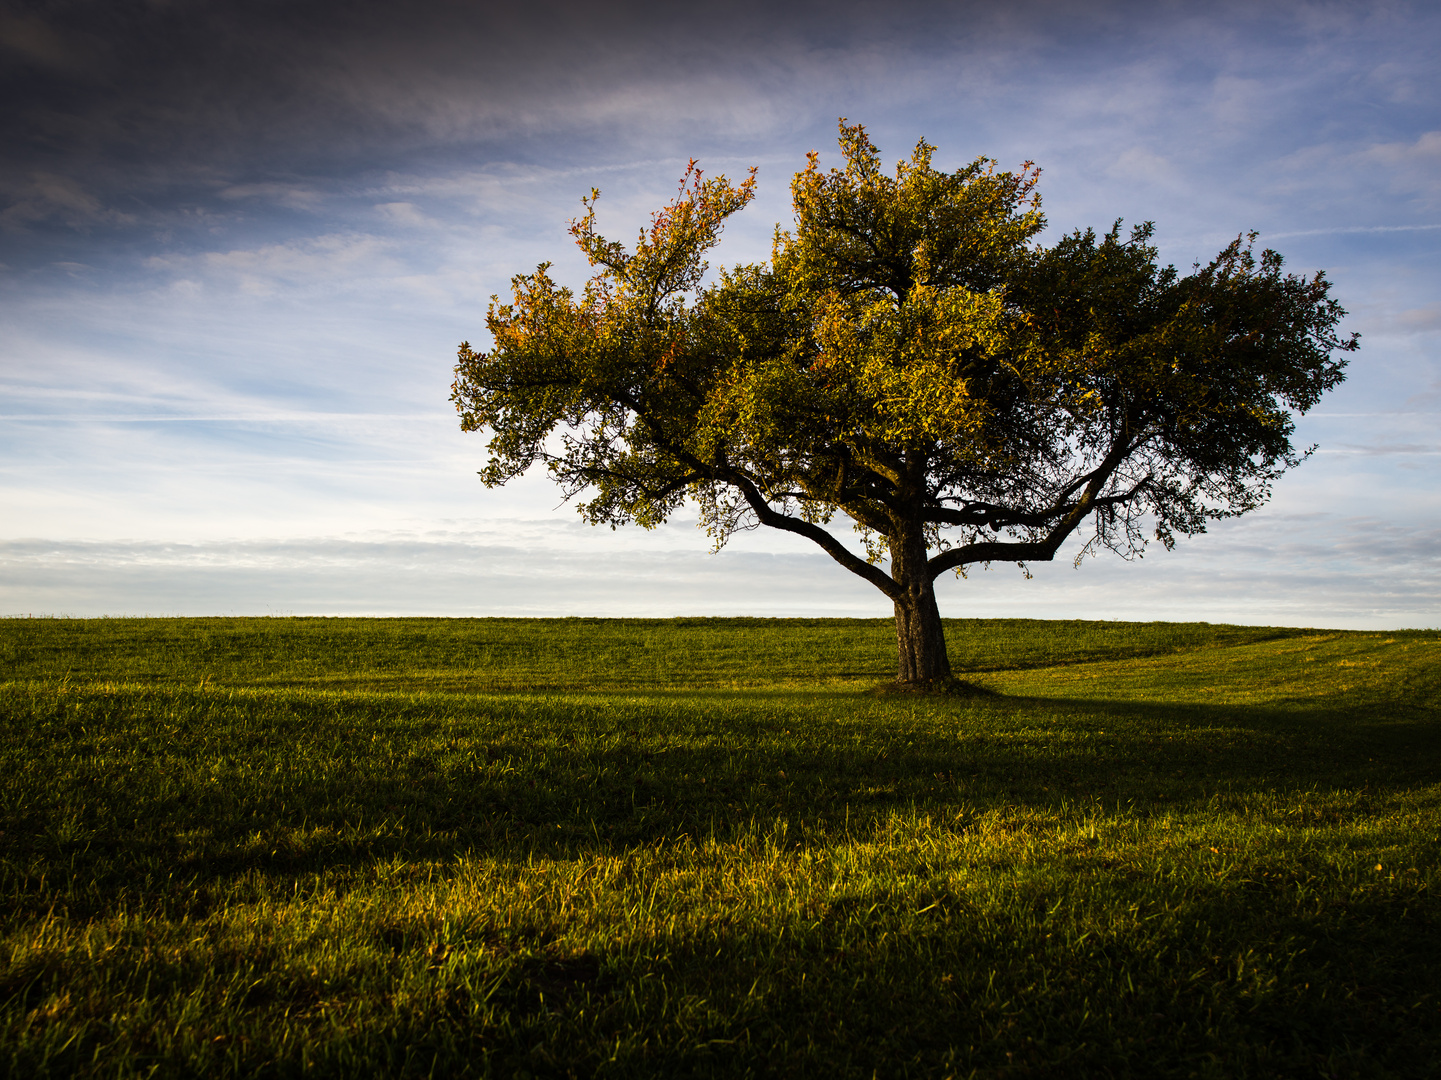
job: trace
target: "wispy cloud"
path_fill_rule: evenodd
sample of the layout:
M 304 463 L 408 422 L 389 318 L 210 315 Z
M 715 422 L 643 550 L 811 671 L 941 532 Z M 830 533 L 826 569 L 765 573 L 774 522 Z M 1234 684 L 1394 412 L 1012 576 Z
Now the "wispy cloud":
M 1428 224 L 1361 226 L 1339 226 L 1324 228 L 1286 231 L 1266 234 L 1265 240 L 1290 238 L 1294 237 L 1356 234 L 1376 234 L 1422 232 L 1441 230 L 1441 224 L 1426 223 Z
M 1395 323 L 1407 333 L 1425 333 L 1441 329 L 1441 301 L 1428 305 L 1399 312 L 1395 318 Z
M 293 209 L 312 211 L 318 210 L 326 200 L 326 194 L 313 185 L 279 182 L 260 182 L 254 183 L 229 184 L 221 188 L 218 193 L 221 199 L 233 201 L 259 200 Z
M 348 425 L 359 421 L 378 420 L 416 420 L 431 421 L 452 419 L 450 414 L 437 412 L 427 413 L 350 413 L 284 412 L 268 412 L 206 415 L 168 413 L 164 414 L 113 414 L 20 413 L 0 414 L 0 420 L 12 421 L 82 423 L 217 423 L 316 424 Z
M 1422 133 L 1413 140 L 1396 141 L 1377 144 L 1367 148 L 1358 155 L 1361 162 L 1381 171 L 1385 177 L 1391 191 L 1416 196 L 1428 204 L 1435 204 L 1441 193 L 1441 131 L 1433 130 Z
M 94 59 L 85 49 L 76 49 L 76 44 L 37 15 L 6 14 L 0 16 L 0 48 L 11 54 L 12 62 L 17 60 L 72 76 L 85 73 L 87 63 Z
M 1319 448 L 1318 453 L 1345 454 L 1354 454 L 1370 456 L 1382 456 L 1401 455 L 1408 456 L 1441 454 L 1441 444 L 1429 443 L 1384 443 L 1380 444 L 1343 444 L 1334 448 Z
M 8 204 L 0 214 L 0 227 L 13 230 L 48 221 L 58 221 L 73 229 L 83 230 L 102 225 L 133 225 L 137 216 L 103 204 L 100 198 L 87 189 L 78 180 L 65 176 L 37 171 L 30 177 L 29 181 L 6 192 Z
M 364 234 L 327 234 L 253 248 L 208 252 L 198 256 L 153 256 L 147 260 L 147 266 L 234 279 L 245 292 L 269 296 L 283 286 L 307 288 L 330 281 L 393 276 L 404 268 L 392 255 L 392 245 L 382 237 Z
M 566 529 L 562 544 L 551 521 L 496 521 L 490 530 L 196 543 L 0 541 L 0 614 L 254 614 L 635 615 L 717 614 L 885 616 L 889 605 L 879 593 L 818 554 L 730 550 L 714 556 L 697 549 L 575 544 L 577 528 Z M 1066 617 L 1081 611 L 1094 618 L 1206 618 L 1215 621 L 1361 627 L 1436 626 L 1441 615 L 1441 532 L 1369 519 L 1315 515 L 1281 516 L 1226 527 L 1202 542 L 1135 563 L 1097 557 L 1074 569 L 1064 563 L 1035 566 L 1030 581 L 1012 567 L 973 572 L 966 581 L 942 581 L 938 587 L 944 615 Z

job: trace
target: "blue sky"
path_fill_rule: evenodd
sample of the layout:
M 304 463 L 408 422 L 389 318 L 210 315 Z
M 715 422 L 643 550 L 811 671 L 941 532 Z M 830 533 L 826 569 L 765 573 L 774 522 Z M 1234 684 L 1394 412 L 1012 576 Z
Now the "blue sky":
M 732 225 L 713 263 L 763 259 L 775 222 L 789 222 L 788 180 L 812 148 L 834 162 L 837 117 L 865 122 L 887 158 L 900 158 L 924 135 L 950 168 L 986 153 L 1007 165 L 1036 160 L 1051 231 L 1154 219 L 1163 257 L 1185 268 L 1252 228 L 1299 272 L 1325 269 L 1362 340 L 1345 384 L 1298 424 L 1298 441 L 1320 447 L 1261 511 L 1128 565 L 1112 556 L 1036 567 L 1032 581 L 1005 567 L 939 583 L 945 615 L 1153 618 L 1368 627 L 1441 626 L 1441 99 L 1441 14 L 1425 4 L 805 4 L 698 9 L 674 5 L 385 3 L 0 3 L 0 163 L 0 614 L 636 614 L 889 615 L 889 601 L 798 539 L 757 530 L 711 556 L 705 536 L 683 519 L 652 533 L 588 529 L 539 477 L 489 492 L 476 480 L 484 439 L 462 434 L 446 400 L 458 342 L 483 343 L 486 299 L 543 259 L 573 285 L 587 273 L 565 230 L 585 191 L 602 188 L 601 226 L 625 239 L 670 195 L 688 157 L 733 176 L 759 165 L 760 197 Z

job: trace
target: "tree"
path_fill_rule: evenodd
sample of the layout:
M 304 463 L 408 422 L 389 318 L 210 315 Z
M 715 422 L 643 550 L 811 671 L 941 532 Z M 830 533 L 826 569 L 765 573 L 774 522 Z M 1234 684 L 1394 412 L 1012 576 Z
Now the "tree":
M 753 199 L 756 170 L 738 186 L 689 165 L 674 201 L 656 213 L 631 252 L 596 233 L 596 189 L 570 230 L 597 270 L 579 295 L 551 280 L 548 263 L 514 279 L 510 304 L 493 297 L 487 321 L 495 345 L 486 353 L 461 344 L 452 395 L 465 431 L 491 431 L 483 482 L 496 487 L 541 462 L 590 523 L 655 527 L 690 497 L 718 549 L 735 531 L 765 525 L 805 537 L 893 600 L 898 640 L 898 683 L 927 687 L 952 681 L 933 583 L 975 563 L 1048 561 L 1084 525 L 1090 530 L 1080 556 L 1105 548 L 1133 558 L 1154 538 L 1164 545 L 1263 504 L 1275 479 L 1310 453 L 1292 447 L 1293 420 L 1343 379 L 1344 357 L 1358 342 L 1336 335 L 1343 312 L 1322 273 L 1306 278 L 1282 273 L 1282 257 L 1241 237 L 1187 276 L 1158 264 L 1151 226 L 1069 233 L 1048 246 L 1034 242 L 1044 226 L 1032 163 L 1008 173 L 984 157 L 952 173 L 936 170 L 926 141 L 888 175 L 863 127 L 840 122 L 844 169 L 821 170 L 815 152 L 793 181 L 794 226 L 776 234 L 770 263 L 735 266 L 707 284 L 704 254 L 717 243 L 724 221 Z M 833 532 L 842 514 L 862 533 L 866 557 L 854 553 Z

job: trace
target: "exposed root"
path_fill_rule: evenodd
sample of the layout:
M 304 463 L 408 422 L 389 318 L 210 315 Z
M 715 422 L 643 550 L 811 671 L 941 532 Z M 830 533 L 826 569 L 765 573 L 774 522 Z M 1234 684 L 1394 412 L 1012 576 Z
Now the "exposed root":
M 895 681 L 882 684 L 871 692 L 880 696 L 896 694 L 924 694 L 966 698 L 999 696 L 998 691 L 952 676 L 947 676 L 942 678 L 925 682 L 904 682 Z

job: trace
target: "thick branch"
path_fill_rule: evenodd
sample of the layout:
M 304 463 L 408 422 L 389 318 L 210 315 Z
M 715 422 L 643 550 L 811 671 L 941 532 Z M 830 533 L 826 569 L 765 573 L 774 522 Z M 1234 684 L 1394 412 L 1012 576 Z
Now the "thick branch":
M 1038 528 L 1083 506 L 1093 510 L 1107 506 L 1124 504 L 1134 498 L 1143 487 L 1144 481 L 1126 492 L 1072 503 L 1057 503 L 1043 510 L 1027 512 L 987 503 L 971 503 L 959 509 L 928 507 L 923 514 L 924 520 L 942 524 L 992 528 L 997 529 L 1020 526 Z
M 1115 470 L 1143 442 L 1143 437 L 1133 437 L 1132 417 L 1122 415 L 1119 419 L 1119 430 L 1105 458 L 1093 469 L 1075 476 L 1056 493 L 1050 505 L 1042 509 L 1027 511 L 980 501 L 970 501 L 958 508 L 929 506 L 922 512 L 925 520 L 941 524 L 1001 529 L 1011 527 L 1041 528 L 1054 519 L 1068 517 L 1077 507 L 1086 506 L 1092 509 L 1128 502 L 1141 489 L 1141 483 L 1127 493 L 1101 498 L 1098 493 Z M 1088 488 L 1087 494 L 1074 503 L 1069 500 L 1081 488 Z
M 852 553 L 827 531 L 814 524 L 779 512 L 772 508 L 754 484 L 739 475 L 731 474 L 724 478 L 736 487 L 746 499 L 751 509 L 762 524 L 805 537 L 818 545 L 837 562 L 848 570 L 870 582 L 893 600 L 903 592 L 893 579 L 883 571 Z
M 716 466 L 708 465 L 690 452 L 664 438 L 657 424 L 649 417 L 640 402 L 628 396 L 617 396 L 650 431 L 658 446 L 697 473 L 731 484 L 741 492 L 751 509 L 762 524 L 805 537 L 818 545 L 842 566 L 873 584 L 886 595 L 894 599 L 902 591 L 889 575 L 852 553 L 827 531 L 812 523 L 783 514 L 772 507 L 754 482 L 742 472 L 726 465 Z
M 1060 545 L 1080 522 L 1066 527 L 1059 527 L 1043 540 L 1027 542 L 1015 541 L 989 541 L 970 544 L 944 551 L 927 562 L 927 572 L 932 580 L 948 570 L 978 562 L 1004 561 L 1011 562 L 1030 562 L 1051 561 Z
M 1144 477 L 1125 492 L 1103 497 L 1098 494 L 1104 485 L 1130 452 L 1130 441 L 1123 432 L 1108 454 L 1092 473 L 1084 495 L 1073 503 L 1044 539 L 1033 541 L 985 541 L 966 545 L 942 552 L 928 561 L 927 568 L 932 580 L 944 572 L 970 563 L 992 561 L 1051 561 L 1061 545 L 1089 514 L 1105 506 L 1125 503 L 1138 496 L 1150 482 L 1150 475 Z

